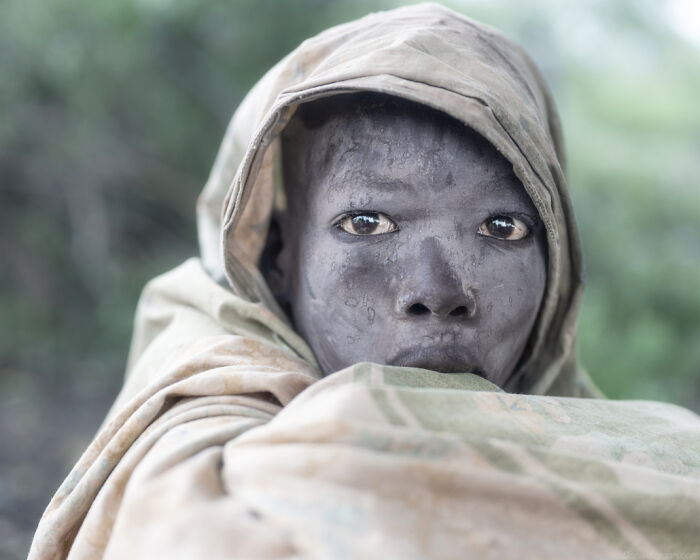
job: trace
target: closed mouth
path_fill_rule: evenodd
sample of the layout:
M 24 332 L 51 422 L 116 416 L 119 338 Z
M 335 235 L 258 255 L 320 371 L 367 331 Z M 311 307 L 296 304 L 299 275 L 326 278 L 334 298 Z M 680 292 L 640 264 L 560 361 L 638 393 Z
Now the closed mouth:
M 416 346 L 400 351 L 389 361 L 389 365 L 393 365 L 405 367 L 413 367 L 445 373 L 470 373 L 485 377 L 484 373 L 475 363 L 468 348 L 462 345 L 450 345 Z

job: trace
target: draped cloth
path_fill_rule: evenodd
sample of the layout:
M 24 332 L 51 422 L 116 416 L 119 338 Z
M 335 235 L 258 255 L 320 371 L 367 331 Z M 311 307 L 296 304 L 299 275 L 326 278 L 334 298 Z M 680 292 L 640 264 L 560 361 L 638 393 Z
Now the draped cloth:
M 521 49 L 495 31 L 435 4 L 423 4 L 371 15 L 328 30 L 303 43 L 259 80 L 235 113 L 197 208 L 201 255 L 149 283 L 139 304 L 124 386 L 98 434 L 54 496 L 39 524 L 29 559 L 68 558 L 558 558 L 694 558 L 700 550 L 700 419 L 687 409 L 661 403 L 591 399 L 597 392 L 575 358 L 575 323 L 582 291 L 581 251 L 568 191 L 559 121 L 549 93 L 533 63 Z M 401 97 L 442 110 L 484 136 L 511 163 L 546 227 L 548 253 L 547 290 L 523 359 L 503 390 L 472 374 L 450 374 L 361 363 L 322 378 L 311 350 L 292 328 L 269 291 L 257 267 L 273 207 L 284 205 L 279 135 L 300 104 L 320 97 L 367 90 Z

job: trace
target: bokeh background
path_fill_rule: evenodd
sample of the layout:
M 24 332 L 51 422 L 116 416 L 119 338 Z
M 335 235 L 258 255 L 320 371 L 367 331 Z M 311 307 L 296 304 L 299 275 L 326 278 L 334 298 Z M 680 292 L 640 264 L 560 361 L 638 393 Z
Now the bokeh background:
M 109 0 L 3 0 L 0 11 L 0 558 L 24 558 L 36 523 L 50 496 L 91 438 L 121 385 L 137 296 L 147 280 L 197 253 L 194 207 L 230 115 L 252 84 L 272 65 L 309 35 L 366 13 L 401 4 L 393 1 L 273 0 Z M 693 0 L 465 0 L 445 2 L 454 9 L 498 27 L 525 46 L 544 72 L 559 105 L 567 141 L 572 191 L 587 261 L 587 290 L 579 326 L 579 355 L 597 383 L 612 398 L 668 400 L 700 411 L 700 24 L 700 3 Z

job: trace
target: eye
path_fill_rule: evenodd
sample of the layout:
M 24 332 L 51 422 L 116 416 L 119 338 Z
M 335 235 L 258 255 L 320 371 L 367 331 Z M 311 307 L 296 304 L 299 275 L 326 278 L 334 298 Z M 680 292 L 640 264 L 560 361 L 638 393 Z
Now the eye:
M 510 241 L 514 241 L 522 239 L 528 235 L 530 230 L 524 222 L 511 216 L 505 215 L 497 215 L 490 217 L 481 224 L 479 228 L 478 233 L 485 236 Z
M 343 215 L 337 223 L 337 227 L 353 235 L 378 235 L 386 233 L 390 233 L 398 230 L 398 226 L 386 215 L 378 212 L 366 212 L 366 213 Z

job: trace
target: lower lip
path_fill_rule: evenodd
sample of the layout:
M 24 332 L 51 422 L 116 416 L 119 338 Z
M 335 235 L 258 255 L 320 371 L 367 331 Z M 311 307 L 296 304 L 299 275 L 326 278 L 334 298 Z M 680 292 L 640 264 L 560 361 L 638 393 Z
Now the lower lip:
M 468 353 L 463 349 L 458 346 L 450 346 L 446 347 L 440 347 L 418 348 L 399 353 L 390 363 L 392 365 L 425 369 L 445 373 L 471 373 L 484 376 L 480 370 L 476 367 L 468 359 Z

